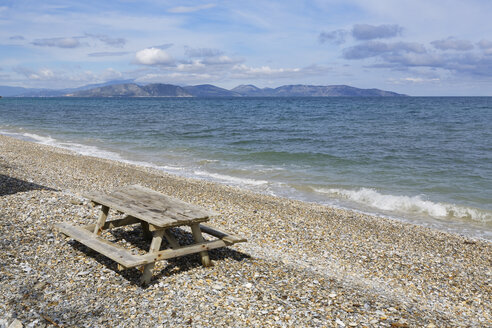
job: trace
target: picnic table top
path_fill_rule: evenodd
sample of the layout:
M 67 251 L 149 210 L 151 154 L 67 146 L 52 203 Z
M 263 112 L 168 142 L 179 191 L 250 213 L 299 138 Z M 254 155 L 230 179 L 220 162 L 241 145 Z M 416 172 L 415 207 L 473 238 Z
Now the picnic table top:
M 208 221 L 210 213 L 201 207 L 184 202 L 180 200 L 138 185 L 132 185 L 108 194 L 96 192 L 92 192 L 84 195 L 95 204 L 103 205 L 139 219 L 161 228 L 186 225 Z

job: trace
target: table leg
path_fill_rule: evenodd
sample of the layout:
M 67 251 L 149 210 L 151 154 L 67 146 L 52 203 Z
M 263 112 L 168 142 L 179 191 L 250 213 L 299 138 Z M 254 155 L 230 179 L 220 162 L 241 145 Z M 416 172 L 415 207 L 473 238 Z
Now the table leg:
M 164 233 L 164 229 L 161 230 L 158 230 L 153 232 L 153 238 L 150 246 L 149 253 L 159 252 L 161 244 Z M 148 284 L 150 281 L 153 273 L 153 269 L 155 265 L 155 262 L 153 262 L 145 265 L 141 279 L 142 284 Z
M 180 248 L 180 244 L 172 234 L 169 229 L 165 229 L 164 232 L 164 236 L 168 242 L 172 250 L 173 249 L 178 249 Z
M 102 205 L 101 212 L 98 220 L 95 226 L 93 233 L 99 235 L 101 234 L 102 230 L 103 227 L 106 221 L 109 212 L 109 208 L 110 207 Z
M 195 242 L 200 243 L 205 241 L 203 237 L 198 223 L 194 224 L 192 224 L 191 227 L 192 232 Z M 210 259 L 208 253 L 208 251 L 204 251 L 200 252 L 201 257 L 203 266 L 207 267 L 212 265 L 211 264 Z
M 149 241 L 150 241 L 154 238 L 153 237 L 152 233 L 149 228 L 149 223 L 144 221 L 140 221 L 143 232 L 144 238 Z

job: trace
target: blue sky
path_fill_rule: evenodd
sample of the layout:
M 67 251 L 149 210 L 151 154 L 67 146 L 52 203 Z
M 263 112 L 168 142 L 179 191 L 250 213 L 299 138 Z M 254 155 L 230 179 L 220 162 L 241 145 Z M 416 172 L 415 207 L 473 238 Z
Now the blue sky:
M 492 96 L 492 0 L 414 0 L 410 1 L 388 0 L 262 1 L 168 1 L 138 0 L 106 1 L 78 0 L 8 1 L 0 0 L 0 85 L 53 88 L 75 87 L 112 80 L 132 79 L 139 83 L 165 83 L 188 85 L 209 83 L 230 89 L 240 84 L 254 84 L 260 87 L 274 87 L 286 84 L 308 84 L 321 85 L 344 84 L 362 88 L 377 88 L 415 95 L 481 95 Z

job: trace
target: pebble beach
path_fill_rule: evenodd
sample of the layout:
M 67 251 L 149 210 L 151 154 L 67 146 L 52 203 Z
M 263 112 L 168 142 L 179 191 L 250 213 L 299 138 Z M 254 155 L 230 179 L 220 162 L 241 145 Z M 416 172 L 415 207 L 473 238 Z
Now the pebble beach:
M 211 182 L 175 176 L 158 170 L 94 157 L 83 156 L 67 150 L 28 142 L 0 135 L 0 322 L 0 327 L 7 327 L 15 320 L 24 327 L 430 327 L 492 327 L 492 255 L 490 242 L 352 211 L 261 194 Z M 157 262 L 152 282 L 146 288 L 139 285 L 140 271 L 131 269 L 119 272 L 114 262 L 57 232 L 52 225 L 63 221 L 79 225 L 94 223 L 99 211 L 82 194 L 91 191 L 109 192 L 130 184 L 138 184 L 200 206 L 217 214 L 210 218 L 210 224 L 246 238 L 248 242 L 209 252 L 213 267 L 203 268 L 198 254 Z M 107 236 L 128 247 L 147 247 L 138 227 L 132 226 L 119 229 Z M 175 231 L 181 241 L 191 237 L 186 230 Z

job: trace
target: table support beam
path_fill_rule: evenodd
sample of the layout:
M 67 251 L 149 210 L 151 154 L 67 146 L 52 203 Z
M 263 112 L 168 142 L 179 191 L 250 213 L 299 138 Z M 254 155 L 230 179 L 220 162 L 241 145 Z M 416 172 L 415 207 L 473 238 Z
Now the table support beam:
M 94 229 L 93 233 L 99 235 L 100 235 L 103 229 L 103 227 L 106 221 L 109 211 L 109 207 L 104 205 L 102 205 L 101 212 L 98 220 L 94 228 Z
M 149 253 L 150 254 L 159 252 L 162 241 L 162 240 L 164 233 L 164 229 L 160 230 L 158 230 L 153 232 L 153 238 L 150 246 Z M 142 284 L 146 285 L 150 283 L 150 282 L 155 264 L 155 262 L 144 265 L 143 272 L 141 279 Z
M 173 235 L 170 230 L 171 229 L 165 229 L 164 232 L 164 236 L 168 242 L 172 249 L 178 249 L 181 247 L 179 243 Z
M 153 235 L 149 227 L 149 223 L 144 221 L 141 221 L 141 227 L 143 231 L 143 235 L 146 240 L 149 241 L 153 239 Z
M 191 225 L 192 234 L 194 239 L 196 243 L 201 243 L 205 242 L 201 232 L 200 227 L 198 223 L 196 223 Z M 206 267 L 211 266 L 211 264 L 209 256 L 208 251 L 201 251 L 200 254 L 201 255 L 202 265 Z

